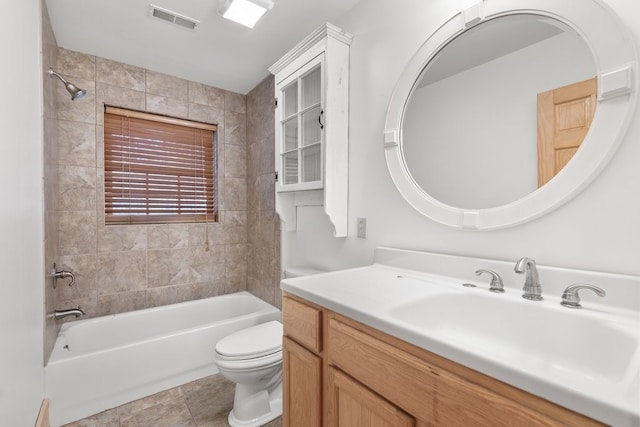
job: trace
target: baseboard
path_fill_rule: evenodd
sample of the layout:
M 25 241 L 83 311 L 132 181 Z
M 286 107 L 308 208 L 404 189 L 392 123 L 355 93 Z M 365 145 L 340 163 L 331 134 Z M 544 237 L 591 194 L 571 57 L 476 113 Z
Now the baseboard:
M 49 418 L 49 404 L 48 399 L 44 399 L 41 406 L 38 417 L 37 419 L 34 427 L 50 427 Z

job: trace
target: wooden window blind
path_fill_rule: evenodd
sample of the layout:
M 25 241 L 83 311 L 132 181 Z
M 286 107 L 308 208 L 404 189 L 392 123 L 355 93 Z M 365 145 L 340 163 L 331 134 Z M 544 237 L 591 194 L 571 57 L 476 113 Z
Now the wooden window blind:
M 216 176 L 217 171 L 216 126 L 212 125 L 113 107 L 105 106 L 104 121 L 105 199 L 105 223 L 110 224 L 196 222 L 217 221 Z

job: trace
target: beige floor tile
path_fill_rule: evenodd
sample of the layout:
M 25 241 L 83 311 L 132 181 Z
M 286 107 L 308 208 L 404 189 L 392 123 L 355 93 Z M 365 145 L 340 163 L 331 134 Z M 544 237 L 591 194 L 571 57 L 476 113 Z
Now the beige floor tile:
M 170 402 L 182 398 L 182 394 L 179 388 L 175 388 L 168 390 L 128 403 L 117 408 L 118 414 L 120 418 L 124 418 L 130 416 L 135 413 L 163 403 Z
M 110 409 L 81 420 L 68 424 L 67 424 L 62 427 L 119 427 L 119 420 L 118 416 L 117 409 Z
M 235 384 L 220 375 L 214 375 L 185 385 L 181 387 L 186 403 L 194 419 L 199 427 L 215 427 L 222 426 L 227 427 L 227 417 L 233 406 L 233 400 Z
M 129 416 L 124 416 L 120 418 L 120 427 L 197 427 L 185 403 L 183 397 L 175 400 L 159 404 L 140 411 L 136 412 Z

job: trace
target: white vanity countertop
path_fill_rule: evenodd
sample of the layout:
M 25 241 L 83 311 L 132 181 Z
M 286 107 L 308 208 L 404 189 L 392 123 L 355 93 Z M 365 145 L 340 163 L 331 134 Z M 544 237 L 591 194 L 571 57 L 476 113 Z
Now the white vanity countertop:
M 617 426 L 640 426 L 640 344 L 640 299 L 636 299 L 640 281 L 640 277 L 615 275 L 539 267 L 544 302 L 527 301 L 520 297 L 524 276 L 513 274 L 513 263 L 508 262 L 383 248 L 377 248 L 374 265 L 311 276 L 282 280 L 281 289 L 473 369 L 600 421 Z M 582 311 L 559 306 L 559 292 L 551 292 L 579 281 L 604 287 L 611 298 L 609 302 L 620 300 L 624 307 L 605 306 L 584 293 Z M 488 292 L 488 277 L 475 277 L 474 270 L 487 267 L 501 273 L 507 293 L 495 294 Z M 515 323 L 514 328 L 522 327 L 519 319 L 527 317 L 525 327 L 540 325 L 539 336 L 526 330 L 514 330 L 514 339 L 501 337 L 490 345 L 492 331 L 502 329 L 494 326 Z M 565 339 L 558 331 L 564 329 L 582 331 L 576 344 L 570 335 Z M 620 336 L 625 348 L 608 348 L 619 343 L 608 335 Z M 552 284 L 559 279 L 571 278 L 571 283 Z M 469 313 L 476 305 L 486 312 Z M 459 337 L 466 333 L 461 325 L 469 324 L 469 335 Z M 474 288 L 462 287 L 462 283 L 476 284 Z M 600 355 L 605 364 L 600 374 Z M 433 309 L 420 309 L 432 302 Z M 538 312 L 543 314 L 539 321 L 535 318 Z M 428 273 L 424 270 L 435 270 L 438 274 Z M 450 328 L 449 315 L 455 327 Z M 627 287 L 632 287 L 623 299 Z M 617 357 L 621 352 L 628 356 Z

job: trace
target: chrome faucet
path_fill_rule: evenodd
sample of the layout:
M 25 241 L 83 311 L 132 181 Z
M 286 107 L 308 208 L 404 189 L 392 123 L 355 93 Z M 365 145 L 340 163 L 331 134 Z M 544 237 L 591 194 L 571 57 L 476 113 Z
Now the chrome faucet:
M 478 276 L 484 273 L 490 274 L 492 278 L 490 284 L 489 291 L 497 293 L 505 293 L 503 282 L 499 274 L 492 270 L 484 269 L 475 270 L 475 274 Z
M 523 293 L 522 297 L 529 300 L 538 301 L 543 300 L 541 286 L 539 282 L 539 277 L 536 265 L 535 260 L 527 257 L 524 257 L 518 260 L 514 268 L 514 271 L 519 274 L 525 274 L 525 282 L 523 288 L 524 293 Z
M 587 289 L 591 290 L 596 293 L 599 297 L 604 297 L 606 294 L 604 290 L 596 286 L 591 285 L 587 284 L 577 283 L 567 287 L 563 293 L 562 298 L 561 305 L 571 308 L 582 308 L 580 302 L 580 298 L 577 292 L 582 289 Z
M 54 310 L 54 314 L 53 315 L 55 320 L 59 320 L 69 316 L 74 316 L 77 318 L 81 316 L 85 315 L 84 311 L 79 308 L 75 309 L 61 310 Z

